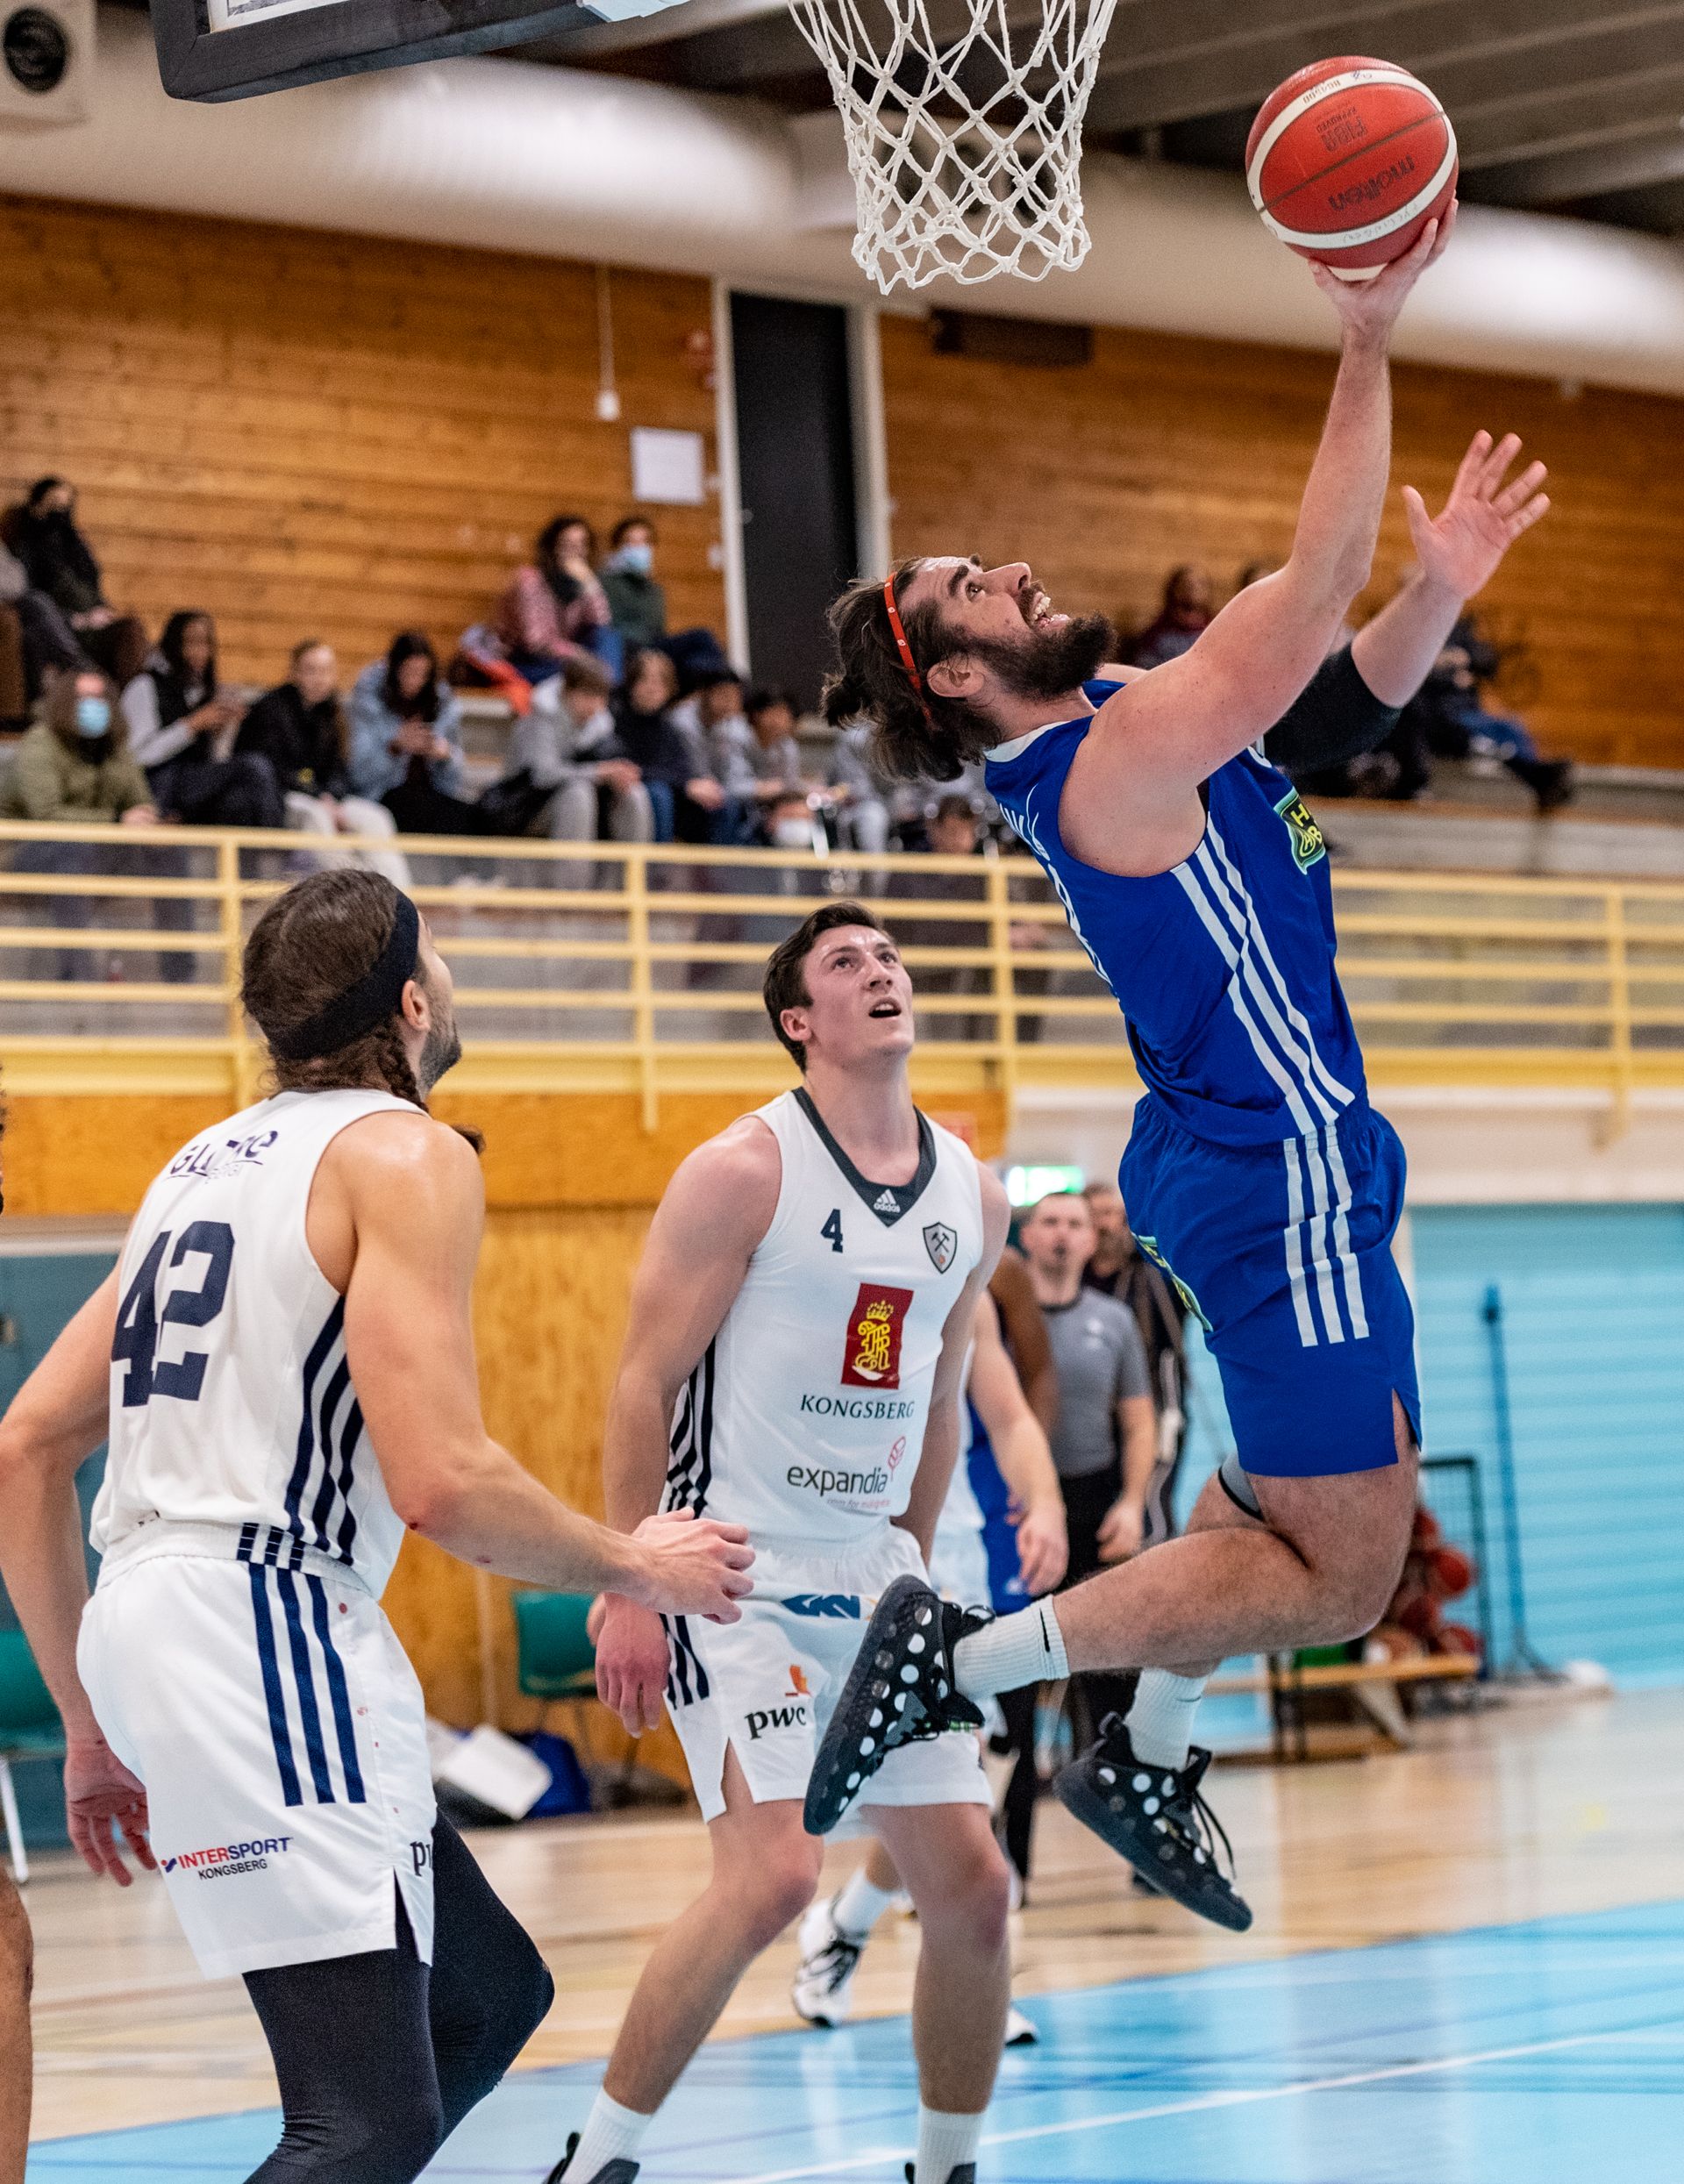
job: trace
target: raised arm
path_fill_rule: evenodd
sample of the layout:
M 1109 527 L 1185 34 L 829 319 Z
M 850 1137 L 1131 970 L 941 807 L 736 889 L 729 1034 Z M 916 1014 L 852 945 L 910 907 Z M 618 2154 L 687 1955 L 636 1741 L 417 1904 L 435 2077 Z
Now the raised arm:
M 948 1316 L 931 1390 L 924 1439 L 905 1513 L 895 1522 L 914 1535 L 927 1562 L 958 1458 L 961 1440 L 959 1406 L 963 1393 L 965 1360 L 971 1343 L 978 1303 L 985 1293 L 1010 1232 L 1010 1209 L 1003 1186 L 989 1170 L 979 1167 L 983 1225 L 983 1253 Z
M 1319 266 L 1311 269 L 1342 320 L 1340 361 L 1322 439 L 1306 484 L 1290 555 L 1281 569 L 1237 595 L 1182 657 L 1134 680 L 1104 705 L 1073 765 L 1060 820 L 1079 856 L 1090 842 L 1102 849 L 1091 861 L 1124 873 L 1164 869 L 1195 846 L 1203 822 L 1196 795 L 1200 783 L 1278 722 L 1326 657 L 1349 606 L 1367 582 L 1389 470 L 1391 413 L 1388 351 L 1395 320 L 1419 275 L 1443 248 L 1452 223 L 1447 218 L 1441 232 L 1430 225 L 1409 254 L 1366 284 L 1345 283 Z
M 1067 1527 L 1063 1497 L 1046 1436 L 1028 1402 L 1001 1334 L 998 1313 L 990 1295 L 985 1293 L 978 1303 L 969 1396 L 986 1430 L 998 1467 L 1011 1494 L 1021 1574 L 1027 1590 L 1035 1596 L 1053 1589 L 1064 1577 L 1068 1559 Z
M 667 1481 L 671 1424 L 680 1391 L 711 1343 L 742 1286 L 753 1253 L 765 1236 L 776 1210 L 781 1161 L 775 1138 L 762 1123 L 747 1117 L 692 1153 L 677 1171 L 654 1217 L 633 1285 L 626 1334 L 606 1422 L 603 1455 L 607 1523 L 617 1531 L 632 1533 L 660 1507 Z M 611 1588 L 597 1617 L 597 1691 L 632 1734 L 658 1724 L 667 1667 L 667 1638 L 658 1616 Z
M 1535 460 L 1505 484 L 1522 443 L 1511 433 L 1496 444 L 1481 431 L 1466 451 L 1444 510 L 1433 519 L 1416 489 L 1405 486 L 1403 495 L 1417 566 L 1410 580 L 1343 651 L 1328 660 L 1267 739 L 1267 755 L 1290 772 L 1307 772 L 1342 764 L 1383 742 L 1401 710 L 1419 690 L 1467 602 L 1489 581 L 1513 542 L 1548 511 L 1545 465 Z
M 386 1113 L 351 1125 L 325 1155 L 311 1203 L 313 1247 L 318 1195 L 342 1189 L 356 1240 L 346 1295 L 346 1344 L 352 1377 L 393 1506 L 407 1525 L 470 1564 L 538 1584 L 582 1594 L 613 1587 L 652 1605 L 737 1619 L 736 1598 L 752 1588 L 744 1573 L 752 1558 L 740 1529 L 660 1517 L 632 1539 L 567 1509 L 487 1434 L 482 1417 L 471 1326 L 471 1292 L 484 1212 L 478 1160 L 460 1135 L 425 1119 Z
M 131 1877 L 112 1837 L 112 1821 L 118 1822 L 140 1862 L 151 1867 L 145 1790 L 107 1746 L 76 1671 L 76 1639 L 88 1588 L 75 1474 L 108 1434 L 110 1360 L 118 1308 L 118 1278 L 115 1271 L 76 1313 L 17 1395 L 0 1426 L 0 1569 L 30 1646 L 61 1717 L 67 1742 L 65 1790 L 70 1839 L 92 1869 L 127 1885 Z

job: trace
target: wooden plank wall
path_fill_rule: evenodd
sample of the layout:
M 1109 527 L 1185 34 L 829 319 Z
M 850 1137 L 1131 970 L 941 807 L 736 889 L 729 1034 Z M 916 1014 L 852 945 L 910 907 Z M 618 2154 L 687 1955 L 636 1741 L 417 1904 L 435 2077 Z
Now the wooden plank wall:
M 881 331 L 895 552 L 976 552 L 988 560 L 1028 559 L 1061 606 L 1110 612 L 1129 631 L 1152 618 L 1170 567 L 1202 561 L 1226 591 L 1247 561 L 1283 558 L 1331 382 L 1331 359 L 1277 349 L 1099 328 L 1088 366 L 1052 369 L 934 354 L 926 320 L 885 316 Z M 1498 635 L 1525 641 L 1531 661 L 1508 672 L 1505 688 L 1548 748 L 1590 761 L 1679 767 L 1684 756 L 1684 402 L 1593 388 L 1571 396 L 1551 382 L 1404 365 L 1396 369 L 1396 483 L 1415 482 L 1436 507 L 1474 429 L 1516 430 L 1551 467 L 1555 508 L 1544 528 L 1517 548 L 1483 602 Z M 1382 603 L 1409 553 L 1401 500 L 1393 493 L 1366 609 Z
M 538 529 L 555 512 L 577 510 L 605 530 L 631 507 L 630 427 L 639 425 L 701 431 L 712 443 L 714 398 L 689 340 L 710 328 L 710 286 L 700 279 L 616 270 L 610 282 L 622 421 L 597 422 L 598 301 L 594 268 L 576 263 L 0 196 L 0 498 L 49 471 L 72 476 L 114 602 L 157 626 L 173 609 L 202 606 L 218 618 L 226 674 L 277 680 L 292 644 L 313 634 L 334 642 L 348 674 L 383 650 L 396 630 L 419 624 L 447 651 L 467 624 L 484 616 Z M 724 625 L 716 505 L 656 510 L 673 625 Z

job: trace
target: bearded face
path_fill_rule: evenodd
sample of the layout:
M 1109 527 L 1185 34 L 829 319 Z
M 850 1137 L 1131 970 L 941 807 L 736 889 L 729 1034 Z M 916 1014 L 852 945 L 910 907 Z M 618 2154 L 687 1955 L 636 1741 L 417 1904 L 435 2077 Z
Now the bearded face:
M 1052 701 L 1075 690 L 1096 674 L 1100 666 L 1115 656 L 1118 643 L 1115 627 L 1108 617 L 1095 612 L 1052 625 L 1026 625 L 1024 637 L 1014 640 L 974 637 L 966 642 L 965 652 L 990 669 L 1008 695 L 1032 701 Z

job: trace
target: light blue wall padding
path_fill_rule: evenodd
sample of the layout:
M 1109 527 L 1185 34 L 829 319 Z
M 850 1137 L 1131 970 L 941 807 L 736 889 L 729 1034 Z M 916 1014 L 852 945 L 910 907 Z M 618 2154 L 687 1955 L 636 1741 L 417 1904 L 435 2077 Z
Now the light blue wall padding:
M 1427 1452 L 1476 1454 L 1483 1468 L 1497 1662 L 1509 1653 L 1508 1581 L 1499 1503 L 1491 1347 L 1482 1305 L 1494 1281 L 1501 1293 L 1508 1360 L 1529 1624 L 1532 1642 L 1547 1659 L 1595 1659 L 1626 1684 L 1684 1681 L 1684 1208 L 1619 1206 L 1418 1208 L 1412 1211 L 1413 1273 Z M 1189 1345 L 1195 1390 L 1190 1439 L 1176 1496 L 1181 1518 L 1231 1441 L 1215 1367 L 1194 1327 Z M 1460 1488 L 1441 1484 L 1434 1492 L 1447 1530 L 1466 1538 Z M 1449 1611 L 1473 1624 L 1478 1620 L 1470 1596 Z
M 1490 1342 L 1481 1310 L 1488 1286 L 1499 1286 L 1506 1338 L 1529 1625 L 1533 1644 L 1546 1659 L 1594 1658 L 1626 1681 L 1684 1681 L 1684 1209 L 1670 1206 L 1422 1208 L 1412 1217 L 1425 1433 L 1434 1452 L 1474 1452 L 1485 1467 L 1500 1661 L 1508 1649 L 1507 1587 L 1496 1498 L 1496 1443 Z
M 111 1270 L 114 1256 L 110 1251 L 21 1255 L 0 1254 L 0 1312 L 11 1339 L 0 1344 L 0 1413 L 4 1411 L 61 1331 Z M 36 1760 L 16 1766 L 14 1778 L 26 1842 L 32 1849 L 66 1846 L 61 1766 L 57 1761 Z M 103 1447 L 82 1468 L 76 1482 L 85 1519 L 104 1474 Z M 0 1585 L 0 1629 L 16 1629 L 17 1618 Z M 90 1577 L 96 1566 L 90 1553 L 89 1560 Z

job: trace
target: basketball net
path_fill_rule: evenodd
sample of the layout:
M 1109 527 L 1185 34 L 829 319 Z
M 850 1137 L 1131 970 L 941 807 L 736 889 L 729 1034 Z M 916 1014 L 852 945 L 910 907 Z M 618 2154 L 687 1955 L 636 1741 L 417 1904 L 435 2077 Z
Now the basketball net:
M 941 276 L 970 285 L 1009 273 L 1031 281 L 1081 265 L 1089 247 L 1079 184 L 1081 129 L 1116 0 L 789 0 L 796 23 L 825 68 L 842 118 L 859 211 L 853 257 L 886 295 L 900 283 L 915 289 Z

